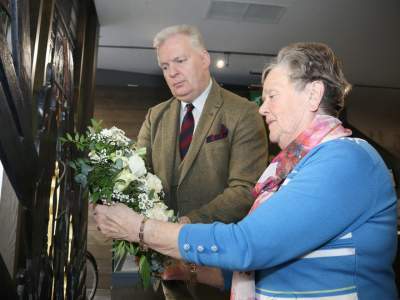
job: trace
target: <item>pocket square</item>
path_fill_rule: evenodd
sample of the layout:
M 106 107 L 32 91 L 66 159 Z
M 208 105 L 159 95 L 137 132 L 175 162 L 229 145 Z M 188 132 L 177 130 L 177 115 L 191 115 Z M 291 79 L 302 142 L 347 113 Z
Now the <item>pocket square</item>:
M 216 134 L 212 134 L 207 137 L 206 140 L 207 143 L 213 142 L 227 137 L 228 133 L 228 128 L 226 128 L 224 124 L 221 124 L 220 131 L 220 132 Z

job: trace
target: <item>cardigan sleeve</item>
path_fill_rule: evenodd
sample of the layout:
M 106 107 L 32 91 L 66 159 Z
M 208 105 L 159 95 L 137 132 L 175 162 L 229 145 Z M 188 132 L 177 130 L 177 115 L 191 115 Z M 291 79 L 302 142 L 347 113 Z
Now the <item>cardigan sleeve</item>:
M 265 269 L 284 263 L 313 251 L 342 233 L 350 226 L 363 221 L 373 214 L 379 188 L 391 180 L 386 175 L 383 162 L 360 147 L 344 141 L 330 141 L 315 148 L 305 157 L 291 173 L 277 192 L 252 213 L 236 224 L 193 224 L 185 225 L 180 232 L 178 242 L 181 255 L 185 260 L 199 264 L 219 267 L 225 269 L 243 271 Z

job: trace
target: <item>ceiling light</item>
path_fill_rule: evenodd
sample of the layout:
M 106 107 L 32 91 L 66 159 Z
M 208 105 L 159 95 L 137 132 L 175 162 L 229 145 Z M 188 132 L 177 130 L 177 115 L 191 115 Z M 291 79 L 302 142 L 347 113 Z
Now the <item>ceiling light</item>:
M 218 59 L 216 63 L 216 67 L 220 69 L 224 68 L 226 64 L 225 60 L 223 59 Z
M 216 62 L 216 67 L 220 69 L 225 68 L 223 67 L 228 67 L 229 65 L 229 59 L 230 53 L 224 52 L 222 57 L 219 58 Z

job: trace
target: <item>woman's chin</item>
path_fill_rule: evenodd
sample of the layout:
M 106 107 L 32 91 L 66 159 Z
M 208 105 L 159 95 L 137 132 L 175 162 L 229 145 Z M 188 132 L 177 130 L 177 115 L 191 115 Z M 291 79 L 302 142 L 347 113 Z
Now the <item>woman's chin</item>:
M 269 137 L 269 142 L 273 143 L 278 144 L 279 140 L 278 136 L 272 133 L 271 132 L 270 130 Z

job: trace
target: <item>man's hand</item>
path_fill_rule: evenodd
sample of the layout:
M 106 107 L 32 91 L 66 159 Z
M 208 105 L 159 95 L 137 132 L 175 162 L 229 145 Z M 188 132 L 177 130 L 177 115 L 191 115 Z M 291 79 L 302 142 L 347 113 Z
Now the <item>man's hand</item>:
M 222 273 L 220 269 L 210 267 L 202 266 L 196 266 L 196 281 L 213 286 L 220 288 L 224 288 L 224 279 Z M 165 270 L 161 276 L 163 280 L 177 280 L 190 281 L 192 275 L 190 271 L 190 265 L 180 260 L 173 260 L 171 264 L 165 268 Z
M 138 214 L 123 204 L 119 203 L 118 204 L 109 206 L 103 205 L 90 205 L 90 210 L 92 211 L 95 220 L 97 224 L 97 228 L 107 237 L 114 239 L 121 240 L 125 240 L 133 242 L 138 242 L 138 234 L 140 226 L 140 223 L 143 217 Z
M 165 280 L 189 280 L 190 276 L 189 266 L 187 264 L 180 260 L 171 260 L 171 262 L 166 266 L 164 271 L 161 275 L 162 279 Z
M 178 221 L 180 224 L 191 224 L 191 219 L 190 221 L 189 217 L 185 216 L 183 216 L 179 218 Z

